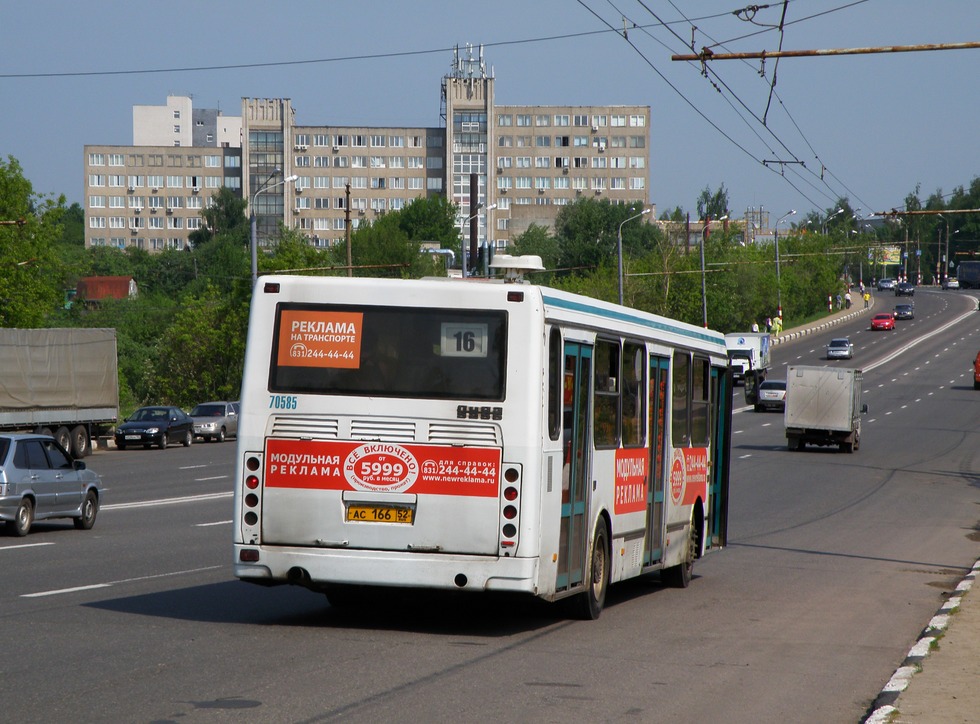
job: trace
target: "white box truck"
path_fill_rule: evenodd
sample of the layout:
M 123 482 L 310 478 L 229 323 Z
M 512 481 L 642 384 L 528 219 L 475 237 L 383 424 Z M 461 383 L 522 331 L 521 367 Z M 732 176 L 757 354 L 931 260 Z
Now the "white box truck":
M 771 366 L 771 339 L 769 333 L 761 332 L 742 332 L 738 333 L 729 333 L 724 336 L 734 383 L 745 380 L 748 374 L 754 372 L 757 384 L 765 379 Z
M 76 458 L 83 458 L 91 452 L 91 440 L 117 423 L 118 415 L 118 383 L 116 333 L 114 329 L 69 328 L 33 329 L 2 328 L 0 332 L 0 431 L 12 432 L 20 431 L 54 435 L 59 443 Z
M 787 442 L 790 450 L 801 450 L 808 444 L 823 446 L 838 446 L 840 451 L 851 453 L 860 447 L 861 415 L 869 409 L 862 402 L 862 370 L 850 368 L 811 366 L 788 366 L 784 418 Z

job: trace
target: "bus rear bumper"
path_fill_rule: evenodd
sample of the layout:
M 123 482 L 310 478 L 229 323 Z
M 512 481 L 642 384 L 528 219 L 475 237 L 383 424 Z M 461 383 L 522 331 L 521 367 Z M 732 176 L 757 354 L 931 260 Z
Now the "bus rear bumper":
M 501 557 L 446 554 L 344 550 L 338 551 L 292 547 L 271 547 L 235 544 L 234 575 L 242 580 L 264 585 L 293 584 L 319 590 L 334 584 L 369 586 L 425 588 L 452 590 L 513 592 L 541 595 L 538 579 L 538 560 L 534 558 Z M 242 551 L 258 552 L 258 561 L 242 562 Z

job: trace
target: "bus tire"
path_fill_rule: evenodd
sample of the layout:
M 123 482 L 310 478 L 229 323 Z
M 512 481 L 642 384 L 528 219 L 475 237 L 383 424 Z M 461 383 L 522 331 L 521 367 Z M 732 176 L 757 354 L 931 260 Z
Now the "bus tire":
M 697 550 L 697 539 L 694 525 L 692 524 L 689 532 L 687 551 L 688 557 L 683 563 L 661 570 L 661 580 L 664 585 L 676 588 L 687 588 L 692 578 L 694 562 Z
M 586 590 L 573 598 L 573 612 L 577 618 L 584 620 L 593 620 L 598 619 L 603 608 L 609 583 L 610 573 L 609 569 L 610 563 L 608 536 L 604 522 L 600 520 L 595 533 L 591 550 L 590 563 L 587 572 L 587 582 Z

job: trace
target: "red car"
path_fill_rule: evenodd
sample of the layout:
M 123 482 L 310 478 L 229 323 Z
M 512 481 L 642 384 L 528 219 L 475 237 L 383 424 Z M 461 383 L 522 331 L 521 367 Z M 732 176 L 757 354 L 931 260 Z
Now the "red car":
M 877 314 L 872 317 L 870 329 L 873 331 L 880 330 L 895 330 L 895 321 L 892 314 L 882 313 L 881 314 Z

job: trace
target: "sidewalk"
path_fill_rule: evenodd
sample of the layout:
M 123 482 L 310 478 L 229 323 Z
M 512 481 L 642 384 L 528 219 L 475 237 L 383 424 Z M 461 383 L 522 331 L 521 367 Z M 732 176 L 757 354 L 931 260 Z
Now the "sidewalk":
M 946 602 L 929 622 L 902 663 L 875 699 L 864 720 L 864 724 L 974 724 L 980 721 L 980 593 L 970 591 L 980 572 L 980 559 L 949 596 Z M 776 344 L 822 331 L 863 314 L 870 316 L 876 302 L 873 294 L 868 310 L 861 304 L 853 306 L 851 310 L 839 311 L 806 325 L 785 330 L 771 341 Z
M 979 559 L 926 627 L 917 642 L 876 699 L 868 717 L 863 721 L 867 724 L 938 724 L 971 723 L 980 721 L 980 594 L 971 590 L 980 572 Z
M 873 312 L 875 304 L 875 298 L 872 293 L 869 308 L 863 308 L 863 302 L 853 304 L 851 310 L 841 310 L 830 313 L 822 319 L 813 321 L 808 324 L 784 330 L 778 335 L 773 335 L 772 344 L 777 344 L 799 338 L 813 333 L 820 332 L 861 315 L 869 315 Z

